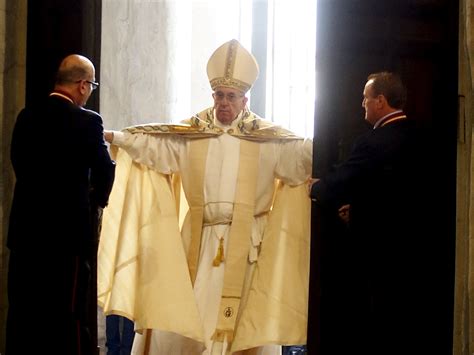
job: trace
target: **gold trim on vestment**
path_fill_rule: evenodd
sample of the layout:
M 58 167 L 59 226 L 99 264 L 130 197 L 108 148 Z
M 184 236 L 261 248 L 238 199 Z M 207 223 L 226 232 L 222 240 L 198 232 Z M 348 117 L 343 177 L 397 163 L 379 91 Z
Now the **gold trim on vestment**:
M 192 284 L 194 284 L 197 274 L 199 259 L 199 254 L 201 242 L 202 229 L 204 210 L 204 198 L 203 194 L 204 190 L 204 175 L 207 158 L 207 153 L 209 142 L 207 139 L 191 140 L 190 158 L 190 170 L 194 180 L 189 192 L 188 201 L 191 218 L 191 239 L 189 249 L 187 254 L 188 266 Z
M 221 301 L 216 330 L 213 337 L 217 339 L 225 335 L 228 342 L 231 343 L 233 338 L 233 331 L 236 325 L 247 264 L 249 248 L 248 239 L 251 234 L 252 223 L 254 216 L 255 195 L 257 178 L 260 146 L 254 142 L 243 140 L 240 145 L 239 165 L 233 215 L 227 243 L 227 255 L 224 256 L 223 239 L 221 239 L 213 265 L 218 266 L 225 261 L 224 282 Z M 204 197 L 203 199 L 204 174 L 207 158 L 208 140 L 191 140 L 190 166 L 193 180 L 189 195 L 189 203 L 191 214 L 191 241 L 187 256 L 190 275 L 192 283 L 194 284 L 198 267 L 202 234 Z
M 230 129 L 226 131 L 221 127 L 214 125 L 214 109 L 211 107 L 195 115 L 179 124 L 150 124 L 133 126 L 123 129 L 123 131 L 134 133 L 157 134 L 165 134 L 184 135 L 190 138 L 203 138 L 217 136 L 226 133 L 241 139 L 260 141 L 277 140 L 288 139 L 293 140 L 302 138 L 285 129 L 270 122 L 263 120 L 252 112 L 246 109 L 243 113 L 235 129 Z
M 219 309 L 216 331 L 211 339 L 222 341 L 223 335 L 229 344 L 233 342 L 235 328 L 239 314 L 240 303 L 247 265 L 249 248 L 248 240 L 251 233 L 254 217 L 256 186 L 258 172 L 258 168 L 260 145 L 254 142 L 246 141 L 241 141 L 240 148 L 240 152 L 239 169 L 235 194 L 235 200 L 232 221 L 228 237 L 227 252 L 225 262 L 224 281 L 221 302 Z

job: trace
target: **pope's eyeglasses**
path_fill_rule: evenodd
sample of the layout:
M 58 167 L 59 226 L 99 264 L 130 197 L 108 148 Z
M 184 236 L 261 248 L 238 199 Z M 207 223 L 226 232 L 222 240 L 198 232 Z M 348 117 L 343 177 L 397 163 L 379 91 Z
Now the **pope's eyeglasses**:
M 224 94 L 223 92 L 214 92 L 213 94 L 213 98 L 214 98 L 216 102 L 221 102 L 225 99 L 224 98 L 230 103 L 235 103 L 236 101 L 244 96 L 243 94 L 241 95 L 237 95 L 233 93 Z

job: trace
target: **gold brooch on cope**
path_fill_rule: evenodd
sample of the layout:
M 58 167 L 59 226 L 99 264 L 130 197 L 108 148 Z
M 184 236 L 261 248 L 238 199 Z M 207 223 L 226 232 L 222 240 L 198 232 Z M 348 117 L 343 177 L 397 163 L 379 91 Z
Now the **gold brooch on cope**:
M 224 316 L 227 318 L 233 317 L 232 316 L 234 312 L 232 307 L 226 307 L 224 310 Z

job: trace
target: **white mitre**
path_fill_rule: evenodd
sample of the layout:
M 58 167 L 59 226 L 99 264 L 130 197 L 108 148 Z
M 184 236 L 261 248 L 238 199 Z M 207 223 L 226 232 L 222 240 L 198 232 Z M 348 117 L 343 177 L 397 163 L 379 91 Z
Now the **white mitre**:
M 233 88 L 245 93 L 250 89 L 258 77 L 259 71 L 258 63 L 252 54 L 245 49 L 237 40 L 233 39 L 225 43 L 215 50 L 208 61 L 207 68 L 207 74 L 213 91 L 218 87 L 228 87 Z

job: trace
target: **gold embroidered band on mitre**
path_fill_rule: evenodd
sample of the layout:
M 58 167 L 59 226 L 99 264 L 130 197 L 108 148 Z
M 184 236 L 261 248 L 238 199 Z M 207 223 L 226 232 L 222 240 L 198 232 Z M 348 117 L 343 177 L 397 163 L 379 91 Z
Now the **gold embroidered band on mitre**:
M 248 84 L 234 78 L 223 78 L 219 77 L 221 78 L 216 78 L 210 81 L 211 87 L 214 90 L 219 87 L 231 87 L 243 92 L 247 92 L 250 88 L 251 86 Z

